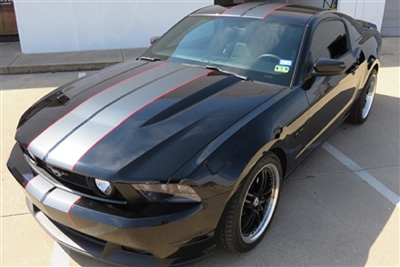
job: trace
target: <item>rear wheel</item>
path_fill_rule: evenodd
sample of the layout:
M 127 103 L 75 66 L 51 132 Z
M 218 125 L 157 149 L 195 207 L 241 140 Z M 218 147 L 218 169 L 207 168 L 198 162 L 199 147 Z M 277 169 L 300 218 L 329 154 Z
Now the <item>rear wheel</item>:
M 227 211 L 225 219 L 222 223 L 219 239 L 219 243 L 228 250 L 235 252 L 245 252 L 250 250 L 256 246 L 261 240 L 266 232 L 275 212 L 279 197 L 282 180 L 282 169 L 279 159 L 275 154 L 270 152 L 261 159 L 253 168 L 241 184 L 227 206 Z
M 370 113 L 372 106 L 376 90 L 377 82 L 377 70 L 373 69 L 359 97 L 355 102 L 348 118 L 348 122 L 355 124 L 361 124 L 366 121 Z

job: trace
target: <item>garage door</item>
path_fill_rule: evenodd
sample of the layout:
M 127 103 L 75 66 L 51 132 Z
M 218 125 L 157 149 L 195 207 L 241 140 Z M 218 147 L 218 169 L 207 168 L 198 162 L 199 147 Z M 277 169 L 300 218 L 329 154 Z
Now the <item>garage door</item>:
M 385 8 L 381 31 L 382 35 L 387 36 L 400 36 L 400 1 L 398 0 L 386 0 Z

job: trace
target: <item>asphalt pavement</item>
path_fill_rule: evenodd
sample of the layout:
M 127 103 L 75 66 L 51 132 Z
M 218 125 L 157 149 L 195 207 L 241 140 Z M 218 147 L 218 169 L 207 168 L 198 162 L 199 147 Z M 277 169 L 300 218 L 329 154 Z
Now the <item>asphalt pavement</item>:
M 284 185 L 276 216 L 264 239 L 254 250 L 244 254 L 233 254 L 217 248 L 212 257 L 193 266 L 400 266 L 400 155 L 400 67 L 399 38 L 384 38 L 381 60 L 382 64 L 378 77 L 378 89 L 370 116 L 363 125 L 356 126 L 346 123 L 342 124 L 328 140 L 288 183 Z M 63 69 L 44 73 L 4 75 L 0 76 L 1 159 L 0 163 L 1 185 L 1 241 L 0 266 L 113 266 L 74 252 L 61 249 L 40 227 L 29 213 L 25 205 L 23 190 L 8 171 L 5 165 L 14 142 L 15 127 L 21 114 L 34 102 L 48 92 L 61 85 L 91 72 L 89 69 L 79 69 L 73 72 L 57 72 Z M 26 56 L 21 53 L 11 60 L 11 56 L 5 53 L 7 44 L 1 44 L 1 67 L 7 68 L 20 62 Z M 40 65 L 40 61 L 31 60 L 28 68 Z M 94 59 L 88 56 L 88 61 L 96 60 L 101 63 L 99 58 Z M 7 66 L 2 64 L 8 60 Z M 124 56 L 121 60 L 128 60 Z

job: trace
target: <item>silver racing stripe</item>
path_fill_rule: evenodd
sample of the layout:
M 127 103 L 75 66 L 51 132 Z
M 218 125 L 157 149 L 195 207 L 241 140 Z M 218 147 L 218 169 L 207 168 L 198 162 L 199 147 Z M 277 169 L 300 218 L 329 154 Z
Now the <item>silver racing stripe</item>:
M 43 202 L 44 205 L 48 206 L 68 214 L 71 208 L 81 197 L 57 188 L 51 192 L 45 199 Z
M 38 201 L 45 205 L 66 213 L 69 212 L 73 204 L 77 202 L 81 197 L 65 191 L 60 189 L 56 188 L 52 190 L 55 186 L 39 175 L 30 180 L 25 189 L 28 193 Z
M 39 175 L 37 175 L 29 181 L 25 188 L 27 192 L 37 200 L 40 202 L 48 191 L 52 189 L 54 186 L 48 182 Z
M 43 159 L 50 149 L 54 147 L 58 142 L 86 120 L 108 104 L 128 93 L 137 89 L 153 80 L 178 70 L 183 66 L 168 64 L 165 63 L 144 71 L 122 81 L 107 88 L 96 94 L 82 103 L 57 121 L 49 127 L 38 136 L 29 144 L 28 149 L 32 153 L 39 158 Z
M 92 118 L 80 127 L 71 133 L 58 145 L 50 150 L 45 160 L 50 163 L 65 169 L 73 170 L 76 163 L 96 144 L 103 138 L 120 125 L 127 119 L 141 109 L 167 94 L 209 73 L 211 71 L 197 68 L 184 68 L 184 69 L 148 84 L 124 97 L 115 102 L 99 112 Z

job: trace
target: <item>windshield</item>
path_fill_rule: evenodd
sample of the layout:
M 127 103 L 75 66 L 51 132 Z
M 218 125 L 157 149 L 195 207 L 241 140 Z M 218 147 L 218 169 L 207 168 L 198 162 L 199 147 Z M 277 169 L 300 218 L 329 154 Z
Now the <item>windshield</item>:
M 247 77 L 251 80 L 289 86 L 291 81 L 297 55 L 304 29 L 303 26 L 268 20 L 234 17 L 190 16 L 181 21 L 145 52 L 143 56 L 171 62 L 192 64 L 207 67 L 217 67 L 223 70 L 230 71 Z

